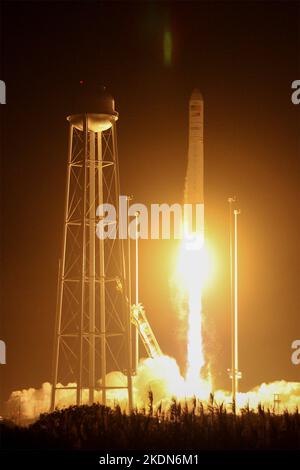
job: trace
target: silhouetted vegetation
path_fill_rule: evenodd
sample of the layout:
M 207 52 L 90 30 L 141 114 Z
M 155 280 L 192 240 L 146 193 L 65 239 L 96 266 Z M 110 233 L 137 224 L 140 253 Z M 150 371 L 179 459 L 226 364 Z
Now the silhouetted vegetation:
M 43 414 L 36 422 L 25 428 L 6 422 L 1 422 L 1 448 L 12 449 L 93 449 L 101 450 L 128 449 L 145 450 L 174 449 L 197 449 L 201 450 L 228 449 L 300 449 L 300 416 L 297 408 L 294 413 L 285 412 L 275 415 L 274 410 L 264 409 L 261 405 L 254 411 L 246 407 L 238 414 L 228 412 L 223 404 L 216 405 L 212 396 L 209 404 L 205 406 L 195 399 L 189 403 L 180 403 L 174 398 L 167 411 L 162 411 L 161 405 L 155 409 L 153 405 L 153 395 L 149 395 L 148 409 L 141 412 L 135 411 L 129 416 L 117 406 L 113 409 L 97 404 L 90 406 L 74 406 L 48 414 Z

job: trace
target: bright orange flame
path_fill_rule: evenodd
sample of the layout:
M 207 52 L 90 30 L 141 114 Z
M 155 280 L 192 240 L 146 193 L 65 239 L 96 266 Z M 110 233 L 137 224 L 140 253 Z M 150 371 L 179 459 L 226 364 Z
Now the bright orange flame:
M 204 380 L 200 373 L 205 363 L 202 333 L 202 295 L 203 289 L 211 273 L 211 264 L 208 252 L 205 246 L 203 234 L 190 233 L 185 228 L 184 233 L 184 237 L 180 248 L 178 264 L 178 288 L 183 290 L 187 297 L 188 313 L 188 333 L 187 356 L 187 364 L 186 383 L 189 393 L 196 393 L 199 397 L 199 392 L 205 396 L 211 391 L 210 380 Z

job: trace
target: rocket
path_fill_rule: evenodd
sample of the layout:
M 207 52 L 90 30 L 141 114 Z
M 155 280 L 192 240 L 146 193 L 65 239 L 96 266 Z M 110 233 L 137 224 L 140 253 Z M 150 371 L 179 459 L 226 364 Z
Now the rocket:
M 195 88 L 190 96 L 189 105 L 189 130 L 188 153 L 188 162 L 185 182 L 184 199 L 184 204 L 204 204 L 204 164 L 203 141 L 204 104 L 202 95 L 199 90 Z M 204 226 L 199 229 L 204 233 Z M 204 225 L 204 215 L 202 224 Z

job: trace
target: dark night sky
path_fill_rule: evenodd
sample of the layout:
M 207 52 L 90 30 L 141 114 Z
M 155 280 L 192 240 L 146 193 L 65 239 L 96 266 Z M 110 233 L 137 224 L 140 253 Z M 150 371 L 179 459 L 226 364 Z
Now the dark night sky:
M 133 194 L 137 202 L 181 202 L 187 157 L 188 97 L 195 85 L 202 90 L 205 102 L 205 174 L 206 230 L 216 261 L 216 273 L 207 292 L 205 307 L 207 319 L 207 351 L 212 360 L 212 369 L 217 387 L 230 387 L 226 371 L 230 364 L 229 351 L 227 197 L 236 193 L 240 202 L 240 363 L 243 373 L 242 390 L 276 379 L 299 380 L 300 369 L 290 363 L 291 342 L 300 337 L 300 225 L 299 198 L 300 166 L 299 107 L 291 104 L 291 81 L 300 78 L 300 4 L 284 2 L 185 2 L 181 3 L 123 2 L 55 2 L 1 2 L 1 78 L 7 84 L 7 104 L 1 107 L 1 323 L 0 338 L 6 341 L 8 365 L 1 367 L 1 402 L 12 390 L 31 386 L 38 387 L 50 378 L 58 258 L 60 254 L 65 183 L 67 136 L 67 116 L 80 79 L 105 84 L 114 95 L 119 113 L 118 136 L 122 194 Z M 169 286 L 177 245 L 171 241 L 142 241 L 141 246 L 141 296 L 153 328 L 164 352 L 173 356 L 184 366 L 185 344 L 180 337 L 180 325 Z M 171 65 L 164 64 L 163 39 L 165 30 L 171 32 L 173 48 Z

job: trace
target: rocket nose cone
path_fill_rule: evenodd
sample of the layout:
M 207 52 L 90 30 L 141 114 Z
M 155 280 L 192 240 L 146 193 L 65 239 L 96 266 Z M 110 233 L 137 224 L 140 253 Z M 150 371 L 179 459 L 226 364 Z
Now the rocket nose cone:
M 190 99 L 193 100 L 199 100 L 203 101 L 203 97 L 201 93 L 198 88 L 195 88 L 192 93 Z

